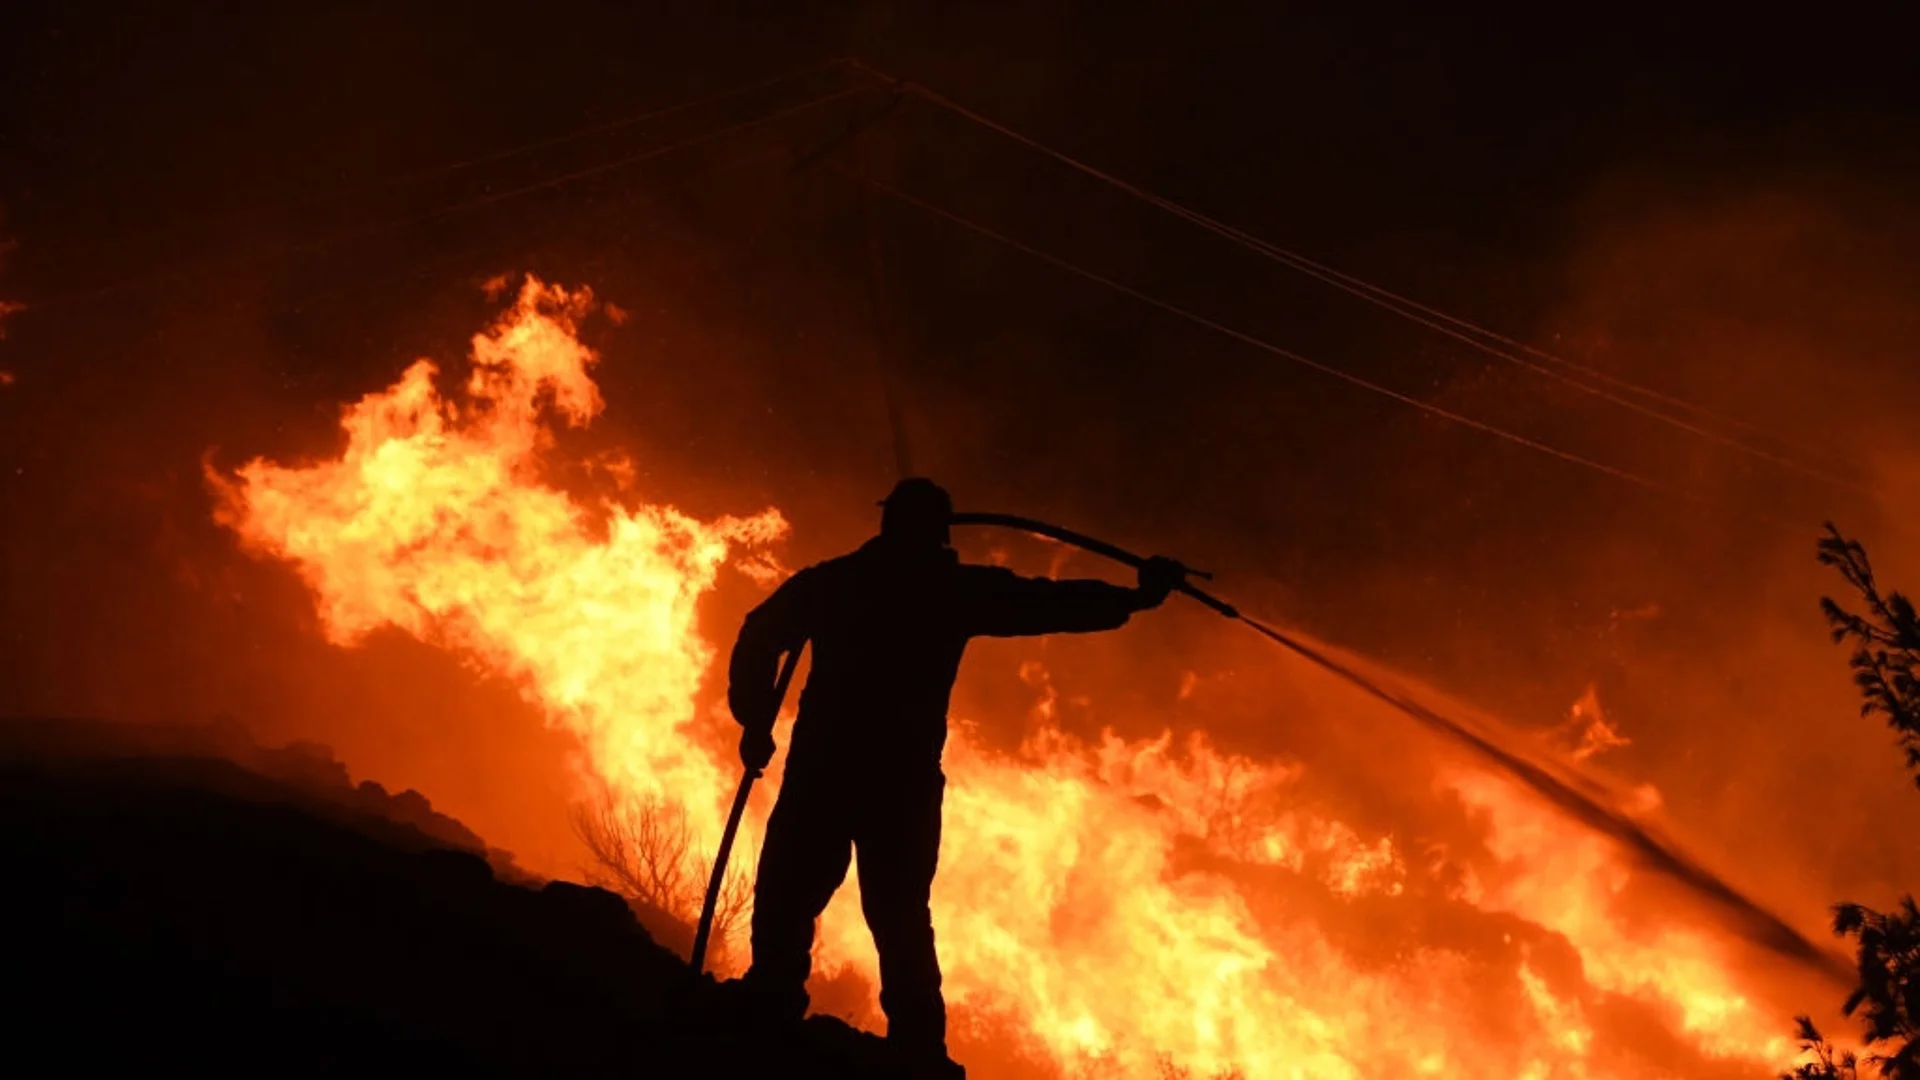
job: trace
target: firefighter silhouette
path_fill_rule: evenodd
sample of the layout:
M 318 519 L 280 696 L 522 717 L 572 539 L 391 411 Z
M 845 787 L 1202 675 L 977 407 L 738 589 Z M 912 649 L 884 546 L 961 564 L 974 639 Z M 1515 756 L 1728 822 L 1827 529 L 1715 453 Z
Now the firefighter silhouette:
M 1108 630 L 1124 625 L 1133 613 L 1158 606 L 1182 580 L 1180 564 L 1156 557 L 1140 570 L 1137 589 L 1097 581 L 1027 578 L 1004 568 L 963 563 L 949 544 L 950 496 L 928 479 L 908 479 L 883 500 L 880 534 L 855 551 L 795 573 L 746 618 L 730 659 L 730 711 L 743 728 L 740 758 L 749 769 L 764 768 L 773 753 L 776 671 L 781 654 L 812 643 L 812 669 L 800 701 L 781 790 L 769 822 L 758 867 L 751 927 L 752 964 L 741 985 L 760 1011 L 797 1021 L 805 1013 L 815 921 L 844 879 L 856 848 L 862 908 L 879 954 L 882 1007 L 888 1018 L 888 1043 L 905 1058 L 946 1067 L 946 1017 L 928 901 L 938 859 L 945 778 L 941 766 L 950 694 L 969 638 Z

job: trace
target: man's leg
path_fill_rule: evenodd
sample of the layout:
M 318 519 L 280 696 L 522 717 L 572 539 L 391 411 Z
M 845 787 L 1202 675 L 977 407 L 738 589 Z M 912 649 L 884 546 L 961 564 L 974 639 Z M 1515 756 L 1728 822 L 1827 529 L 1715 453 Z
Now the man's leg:
M 810 971 L 815 922 L 847 874 L 852 842 L 845 825 L 845 815 L 829 793 L 808 793 L 809 786 L 790 782 L 782 792 L 770 819 L 757 873 L 751 928 L 752 966 L 744 979 L 760 1005 L 777 1017 L 797 1021 L 804 1016 L 809 1001 L 805 988 Z
M 867 803 L 856 832 L 859 877 L 864 914 L 874 938 L 880 961 L 882 1007 L 889 1019 L 888 1041 L 911 1054 L 944 1057 L 946 1017 L 929 906 L 930 890 L 938 862 L 944 777 L 936 771 L 931 776 L 892 780 L 866 796 Z

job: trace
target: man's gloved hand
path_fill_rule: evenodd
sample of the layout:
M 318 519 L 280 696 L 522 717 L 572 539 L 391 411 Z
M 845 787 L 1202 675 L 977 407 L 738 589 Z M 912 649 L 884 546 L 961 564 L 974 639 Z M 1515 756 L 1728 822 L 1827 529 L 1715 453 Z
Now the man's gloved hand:
M 745 728 L 739 746 L 740 759 L 745 768 L 756 773 L 764 771 L 770 762 L 775 750 L 775 741 L 770 729 Z
M 1155 556 L 1148 559 L 1138 570 L 1138 590 L 1143 608 L 1156 607 L 1163 603 L 1169 594 L 1184 583 L 1186 575 L 1186 567 L 1172 559 L 1161 556 Z

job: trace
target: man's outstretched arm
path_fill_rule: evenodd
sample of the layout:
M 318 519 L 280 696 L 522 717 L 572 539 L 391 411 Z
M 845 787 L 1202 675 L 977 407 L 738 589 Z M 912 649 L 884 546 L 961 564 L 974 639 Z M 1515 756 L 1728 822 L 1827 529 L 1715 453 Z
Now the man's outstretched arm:
M 1139 585 L 1133 589 L 1096 580 L 1028 578 L 1000 568 L 980 568 L 969 599 L 975 615 L 971 633 L 988 636 L 1022 636 L 1069 632 L 1091 632 L 1113 629 L 1125 624 L 1133 613 L 1159 606 L 1183 579 L 1184 571 L 1174 561 L 1155 557 L 1139 570 Z
M 780 705 L 776 697 L 780 656 L 802 647 L 811 635 L 812 571 L 804 570 L 785 581 L 776 591 L 746 616 L 729 661 L 728 704 L 733 717 L 742 727 L 741 755 L 743 764 L 752 769 L 764 769 L 773 754 L 772 728 Z

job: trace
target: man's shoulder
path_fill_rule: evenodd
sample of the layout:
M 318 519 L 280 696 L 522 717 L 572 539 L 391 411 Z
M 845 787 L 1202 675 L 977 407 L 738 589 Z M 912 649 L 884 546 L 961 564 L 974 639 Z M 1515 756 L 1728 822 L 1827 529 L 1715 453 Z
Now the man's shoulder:
M 802 588 L 844 580 L 857 575 L 860 569 L 861 557 L 860 549 L 814 563 L 794 572 L 787 580 L 787 584 L 796 584 Z
M 847 553 L 820 561 L 802 569 L 796 576 L 803 574 L 818 576 L 830 576 L 855 570 L 862 558 L 862 548 Z
M 958 562 L 956 566 L 956 572 L 964 584 L 991 585 L 1020 579 L 1020 575 L 1008 568 L 997 564 Z

